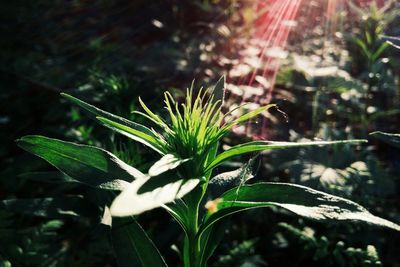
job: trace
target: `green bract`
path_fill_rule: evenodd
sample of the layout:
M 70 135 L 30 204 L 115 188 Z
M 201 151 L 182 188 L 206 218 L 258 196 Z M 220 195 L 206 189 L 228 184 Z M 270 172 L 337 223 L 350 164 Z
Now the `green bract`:
M 254 176 L 254 158 L 237 170 L 211 176 L 216 167 L 234 157 L 248 153 L 274 149 L 282 149 L 294 147 L 334 145 L 365 142 L 365 140 L 348 140 L 293 143 L 289 142 L 254 141 L 234 146 L 223 152 L 217 154 L 219 142 L 234 126 L 266 111 L 275 105 L 267 105 L 233 119 L 221 114 L 224 92 L 224 78 L 221 78 L 213 89 L 199 90 L 196 95 L 193 88 L 188 89 L 184 103 L 180 104 L 166 91 L 165 96 L 165 104 L 169 116 L 167 120 L 154 113 L 139 99 L 144 112 L 134 111 L 148 119 L 155 129 L 128 120 L 99 109 L 67 94 L 61 94 L 67 99 L 82 108 L 103 125 L 147 146 L 160 154 L 160 158 L 145 174 L 125 163 L 109 152 L 95 147 L 76 144 L 40 136 L 26 136 L 17 141 L 18 145 L 24 149 L 43 158 L 61 171 L 64 175 L 55 175 L 51 173 L 31 174 L 37 179 L 42 179 L 88 185 L 99 190 L 109 190 L 117 193 L 109 208 L 103 206 L 104 213 L 102 222 L 112 227 L 111 233 L 119 264 L 123 266 L 144 266 L 148 267 L 167 266 L 157 249 L 145 232 L 132 216 L 159 207 L 165 208 L 183 229 L 185 236 L 182 253 L 184 266 L 204 267 L 220 240 L 224 221 L 230 214 L 253 208 L 273 206 L 282 208 L 301 216 L 315 220 L 363 221 L 368 223 L 400 230 L 400 226 L 384 219 L 375 216 L 359 205 L 351 201 L 298 185 L 281 183 L 257 183 L 250 185 L 245 184 Z M 69 198 L 57 199 L 34 199 L 30 205 L 34 210 L 33 215 L 44 216 L 50 214 L 76 216 L 82 198 Z M 5 200 L 0 203 L 5 209 L 27 213 L 32 209 L 23 209 L 27 204 L 27 200 Z M 205 206 L 201 205 L 206 198 L 209 200 Z M 59 204 L 63 206 L 61 210 L 54 208 Z

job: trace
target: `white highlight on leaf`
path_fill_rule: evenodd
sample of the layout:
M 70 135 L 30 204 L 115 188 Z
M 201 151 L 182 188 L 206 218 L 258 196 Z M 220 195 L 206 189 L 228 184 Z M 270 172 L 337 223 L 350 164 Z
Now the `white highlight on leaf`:
M 175 156 L 176 155 L 170 154 L 168 154 L 164 156 L 158 161 L 153 165 L 151 167 L 149 170 L 148 174 L 151 176 L 157 176 L 169 170 L 174 169 L 184 162 L 188 161 L 188 159 L 180 159 Z
M 103 216 L 101 220 L 101 224 L 108 226 L 110 226 L 111 228 L 112 222 L 112 218 L 111 213 L 109 207 L 105 206 Z
M 145 177 L 147 178 L 134 180 L 127 188 L 118 195 L 111 205 L 110 209 L 112 216 L 120 217 L 133 215 L 137 215 L 146 211 L 156 208 L 173 201 L 178 198 L 181 198 L 195 188 L 199 182 L 198 178 L 185 181 L 181 180 L 167 184 L 152 191 L 141 194 L 138 194 L 138 191 L 141 186 L 151 178 L 149 177 Z

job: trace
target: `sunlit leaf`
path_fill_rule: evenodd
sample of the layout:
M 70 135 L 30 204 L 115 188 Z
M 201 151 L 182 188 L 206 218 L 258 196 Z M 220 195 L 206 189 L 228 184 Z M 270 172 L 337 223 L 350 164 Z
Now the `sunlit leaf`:
M 141 172 L 125 163 L 109 152 L 102 149 L 90 146 L 77 144 L 49 138 L 41 136 L 26 136 L 16 141 L 21 148 L 42 158 L 69 176 L 81 182 L 91 186 L 105 189 L 118 190 L 123 190 L 132 181 L 136 178 L 145 176 Z
M 379 226 L 387 227 L 395 230 L 400 231 L 400 226 L 389 221 L 373 215 L 364 208 L 352 201 L 302 186 L 293 184 L 277 183 L 260 183 L 251 185 L 243 185 L 239 188 L 234 188 L 223 194 L 217 204 L 217 212 L 208 212 L 204 223 L 200 232 L 203 231 L 213 223 L 226 216 L 243 210 L 261 207 L 275 206 L 283 208 L 301 216 L 318 221 L 360 221 Z
M 176 155 L 170 154 L 168 154 L 164 156 L 158 161 L 149 169 L 148 174 L 151 176 L 156 176 L 169 170 L 174 169 L 183 163 L 189 160 L 187 159 L 180 159 L 175 156 Z
M 141 213 L 161 206 L 182 197 L 194 189 L 199 182 L 199 179 L 183 180 L 182 179 L 162 186 L 157 188 L 152 191 L 139 194 L 138 192 L 139 188 L 151 178 L 147 176 L 147 178 L 138 179 L 134 181 L 123 191 L 116 197 L 112 204 L 110 209 L 113 216 L 121 217 L 123 216 L 136 215 Z
M 225 161 L 231 158 L 248 153 L 266 150 L 291 148 L 296 147 L 320 146 L 341 144 L 367 142 L 367 140 L 360 140 L 354 139 L 356 140 L 327 141 L 293 142 L 262 141 L 254 141 L 238 145 L 235 146 L 218 155 L 211 163 L 207 168 L 207 170 L 211 170 Z

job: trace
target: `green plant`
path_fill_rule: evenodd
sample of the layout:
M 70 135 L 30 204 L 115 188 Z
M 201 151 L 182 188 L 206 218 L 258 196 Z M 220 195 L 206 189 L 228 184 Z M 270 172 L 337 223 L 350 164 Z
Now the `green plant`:
M 387 227 L 400 231 L 400 226 L 375 216 L 354 202 L 305 187 L 293 184 L 264 182 L 251 184 L 245 184 L 254 176 L 251 162 L 237 170 L 212 176 L 214 169 L 234 157 L 258 151 L 296 147 L 317 146 L 365 142 L 363 140 L 322 141 L 294 143 L 290 142 L 254 141 L 234 146 L 221 153 L 217 153 L 219 141 L 228 134 L 232 127 L 264 112 L 276 105 L 266 105 L 234 119 L 229 112 L 223 116 L 219 113 L 224 99 L 224 78 L 221 78 L 212 90 L 200 90 L 196 97 L 192 88 L 188 89 L 185 102 L 180 105 L 174 100 L 170 93 L 165 93 L 165 102 L 170 118 L 169 123 L 153 112 L 139 99 L 145 113 L 138 112 L 163 131 L 162 133 L 153 129 L 106 112 L 64 93 L 64 97 L 95 116 L 96 120 L 105 126 L 151 148 L 162 156 L 145 174 L 127 164 L 109 152 L 92 146 L 81 145 L 40 136 L 26 136 L 16 141 L 20 147 L 46 160 L 65 174 L 60 179 L 86 184 L 97 189 L 99 195 L 106 196 L 97 204 L 104 207 L 102 224 L 111 227 L 112 242 L 120 266 L 166 266 L 165 261 L 146 233 L 137 222 L 133 216 L 158 207 L 164 207 L 183 229 L 184 235 L 183 249 L 182 253 L 184 266 L 197 267 L 206 266 L 208 259 L 212 255 L 223 235 L 224 219 L 234 213 L 253 208 L 274 206 L 285 209 L 301 216 L 320 221 L 339 220 L 356 220 Z M 86 205 L 83 197 L 65 197 L 61 198 L 25 200 L 5 200 L 1 202 L 1 207 L 12 211 L 17 210 L 42 216 L 49 214 L 75 216 L 80 213 L 97 212 Z M 204 205 L 206 200 L 208 185 L 217 180 L 224 191 L 221 195 L 215 195 Z M 228 188 L 232 180 L 236 186 Z
M 361 60 L 360 67 L 365 66 L 364 71 L 361 73 L 360 78 L 368 82 L 369 87 L 368 88 L 367 94 L 369 94 L 372 86 L 377 86 L 381 89 L 387 89 L 382 87 L 390 80 L 390 76 L 387 70 L 391 68 L 389 63 L 394 60 L 383 56 L 386 51 L 391 45 L 382 38 L 388 25 L 399 15 L 399 11 L 394 6 L 394 1 L 388 1 L 384 6 L 379 8 L 376 1 L 372 1 L 368 8 L 361 8 L 356 6 L 350 0 L 349 4 L 353 12 L 360 20 L 359 31 L 354 33 L 351 38 L 352 42 L 356 45 L 356 50 L 353 55 L 355 61 L 357 57 Z
M 360 49 L 361 54 L 365 57 L 369 68 L 371 67 L 387 48 L 389 44 L 381 40 L 383 34 L 389 24 L 399 15 L 399 11 L 394 6 L 394 1 L 389 1 L 382 7 L 378 7 L 377 1 L 372 1 L 370 5 L 366 8 L 361 8 L 357 6 L 350 1 L 349 4 L 351 9 L 361 22 L 359 32 L 353 38 L 353 40 Z

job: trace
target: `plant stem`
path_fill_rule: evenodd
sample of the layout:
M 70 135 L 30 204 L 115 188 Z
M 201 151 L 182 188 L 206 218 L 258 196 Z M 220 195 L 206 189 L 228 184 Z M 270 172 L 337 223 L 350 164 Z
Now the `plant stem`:
M 200 242 L 201 238 L 198 234 L 199 228 L 199 212 L 200 204 L 206 192 L 209 180 L 211 175 L 211 171 L 208 171 L 204 176 L 206 181 L 193 191 L 186 196 L 186 202 L 188 206 L 188 212 L 189 224 L 188 231 L 184 246 L 185 250 L 184 257 L 184 261 L 185 267 L 200 267 L 202 261 L 201 252 L 201 246 Z M 206 164 L 207 166 L 215 158 L 216 152 L 218 148 L 218 143 L 216 143 L 210 150 Z
M 189 215 L 188 213 L 189 221 L 189 229 L 187 238 L 185 240 L 186 253 L 184 253 L 184 257 L 188 257 L 188 260 L 184 260 L 185 264 L 185 267 L 200 267 L 201 261 L 201 251 L 200 236 L 198 236 L 199 226 L 199 212 L 200 204 L 205 194 L 207 187 L 207 183 L 205 183 L 193 191 L 188 197 L 187 201 L 189 209 L 188 208 Z
M 189 254 L 190 260 L 189 258 L 190 263 L 190 267 L 199 267 L 199 262 L 200 248 L 199 239 L 197 238 L 195 233 L 193 233 L 189 238 Z
M 199 228 L 198 223 L 199 205 L 202 198 L 202 189 L 200 188 L 190 194 L 187 199 L 188 207 L 189 207 L 188 212 L 189 221 L 188 234 L 187 238 L 185 240 L 186 254 L 185 252 L 184 257 L 188 258 L 185 261 L 185 267 L 198 267 L 200 261 L 199 257 L 200 253 L 200 247 L 199 238 L 197 237 L 197 233 Z

